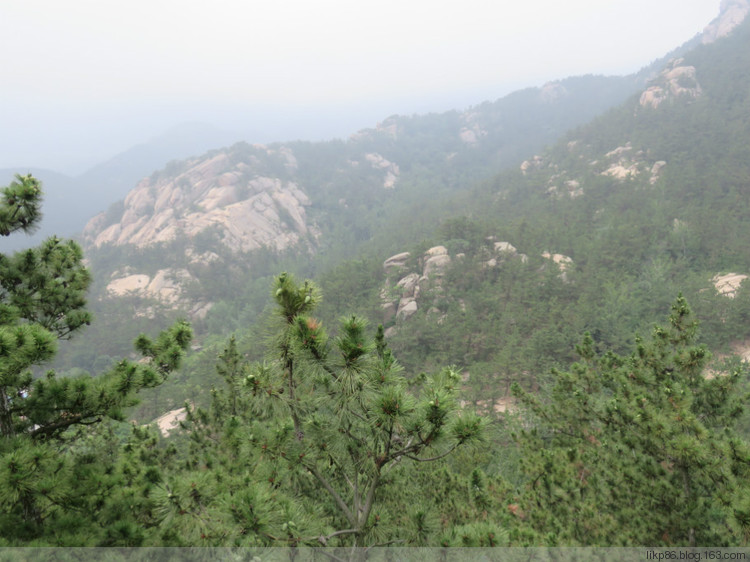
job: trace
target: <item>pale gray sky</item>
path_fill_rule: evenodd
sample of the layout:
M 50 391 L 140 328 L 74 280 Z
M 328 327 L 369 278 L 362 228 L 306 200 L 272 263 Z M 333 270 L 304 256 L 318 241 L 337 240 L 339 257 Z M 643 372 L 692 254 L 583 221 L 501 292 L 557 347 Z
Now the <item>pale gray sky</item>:
M 313 117 L 339 111 L 363 128 L 388 115 L 459 108 L 497 98 L 519 88 L 586 73 L 621 74 L 633 72 L 693 37 L 719 13 L 719 0 L 428 0 L 265 0 L 0 0 L 0 131 L 0 167 L 39 165 L 72 172 L 183 121 L 200 120 L 243 131 L 255 127 L 267 134 L 314 135 L 314 125 L 303 126 L 306 111 Z M 275 114 L 286 129 L 273 132 Z M 294 133 L 295 119 L 300 121 L 299 132 Z

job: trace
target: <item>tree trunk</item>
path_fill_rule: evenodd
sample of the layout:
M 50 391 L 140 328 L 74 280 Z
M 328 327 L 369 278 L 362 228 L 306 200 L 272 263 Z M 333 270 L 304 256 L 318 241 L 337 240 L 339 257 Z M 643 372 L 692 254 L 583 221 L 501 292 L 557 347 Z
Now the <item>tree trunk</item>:
M 13 437 L 14 433 L 13 423 L 12 419 L 10 399 L 7 393 L 6 387 L 0 387 L 0 436 L 7 438 Z

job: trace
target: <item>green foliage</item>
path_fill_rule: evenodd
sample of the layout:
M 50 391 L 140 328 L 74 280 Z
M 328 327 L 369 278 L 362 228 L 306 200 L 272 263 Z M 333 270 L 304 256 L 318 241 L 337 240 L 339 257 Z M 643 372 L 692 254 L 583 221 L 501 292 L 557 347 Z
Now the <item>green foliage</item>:
M 429 544 L 441 529 L 435 510 L 445 508 L 438 499 L 408 521 L 400 516 L 405 487 L 416 473 L 414 463 L 442 462 L 465 445 L 480 442 L 486 426 L 484 420 L 467 412 L 461 412 L 456 398 L 459 376 L 450 368 L 409 385 L 385 342 L 381 327 L 373 340 L 365 321 L 353 315 L 342 320 L 338 334 L 331 338 L 313 313 L 320 298 L 318 288 L 310 281 L 298 284 L 290 274 L 279 275 L 272 291 L 276 321 L 268 360 L 251 366 L 240 356 L 235 338 L 230 339 L 215 366 L 226 385 L 213 391 L 209 410 L 190 408 L 185 427 L 189 429 L 189 451 L 182 469 L 168 472 L 152 501 L 159 518 L 158 528 L 174 540 L 194 541 L 196 533 L 187 531 L 191 524 L 201 527 L 203 540 L 211 544 L 367 545 L 391 543 Z M 203 481 L 199 506 L 188 493 L 178 494 L 178 483 L 197 477 L 203 473 Z M 212 470 L 201 473 L 201 466 Z
M 472 109 L 478 130 L 464 113 L 393 118 L 347 142 L 289 144 L 298 166 L 290 166 L 280 147 L 233 146 L 230 161 L 252 162 L 255 173 L 298 183 L 314 202 L 305 212 L 322 233 L 313 259 L 297 248 L 280 256 L 269 250 L 236 255 L 223 248 L 215 232 L 153 249 L 102 248 L 91 254 L 95 267 L 112 272 L 127 263 L 150 275 L 166 266 L 187 269 L 203 283 L 187 288 L 191 301 L 216 303 L 202 322 L 203 350 L 168 388 L 160 384 L 177 365 L 190 339 L 183 323 L 155 339 L 136 339 L 146 363 L 112 361 L 141 329 L 177 314 L 156 306 L 154 320 L 133 316 L 140 303 L 131 297 L 101 305 L 99 329 L 65 359 L 65 367 L 104 365 L 102 377 L 48 375 L 35 379 L 28 371 L 53 357 L 57 343 L 89 322 L 82 296 L 90 282 L 77 245 L 52 239 L 37 249 L 0 259 L 0 385 L 4 402 L 0 464 L 0 534 L 13 544 L 182 545 L 361 545 L 390 544 L 464 546 L 526 545 L 746 545 L 750 510 L 744 395 L 747 381 L 736 363 L 725 376 L 703 377 L 710 355 L 694 343 L 695 325 L 683 300 L 677 302 L 669 324 L 644 341 L 631 335 L 650 326 L 679 290 L 690 297 L 711 350 L 750 336 L 750 292 L 745 285 L 732 300 L 717 294 L 709 281 L 717 272 L 750 271 L 748 218 L 747 23 L 732 36 L 686 55 L 685 64 L 695 65 L 703 96 L 667 100 L 658 108 L 641 108 L 636 98 L 565 137 L 522 172 L 516 169 L 476 184 L 503 165 L 514 164 L 580 118 L 573 99 L 586 99 L 588 116 L 607 105 L 596 93 L 606 79 L 587 77 L 563 83 L 569 94 L 551 103 L 531 89 Z M 410 250 L 409 272 L 421 274 L 427 247 L 445 245 L 453 265 L 420 288 L 416 315 L 392 319 L 373 336 L 367 325 L 383 321 L 383 295 L 399 299 L 398 278 L 386 278 L 381 261 L 392 253 Z M 136 425 L 128 438 L 112 420 L 121 419 L 140 388 L 160 387 L 136 416 L 148 420 L 190 398 L 182 432 L 167 439 Z M 0 234 L 32 230 L 38 213 L 36 180 L 22 177 L 2 194 Z M 517 432 L 519 448 L 508 446 L 509 415 L 494 411 L 513 385 L 524 409 Z M 362 155 L 377 154 L 400 166 L 395 189 L 383 188 L 383 171 Z M 605 173 L 618 146 L 638 173 L 621 180 Z M 263 354 L 258 318 L 272 315 L 275 328 L 265 362 L 249 363 Z M 219 256 L 211 265 L 188 263 L 187 244 Z M 326 297 L 323 303 L 315 284 L 273 274 L 284 269 L 317 277 Z M 541 253 L 561 253 L 573 259 L 564 272 Z M 518 247 L 515 257 L 493 253 L 499 239 Z M 584 330 L 590 333 L 576 350 L 582 359 L 571 367 L 573 342 Z M 457 132 L 477 131 L 482 142 L 469 146 Z M 471 409 L 494 415 L 493 434 Z M 267 306 L 267 285 L 273 281 L 273 312 Z M 490 446 L 464 447 L 483 436 Z M 631 85 L 603 96 L 623 96 Z M 180 172 L 176 162 L 164 174 Z
M 101 507 L 103 501 L 97 488 L 87 491 L 80 484 L 108 480 L 107 467 L 111 470 L 113 459 L 100 458 L 102 470 L 89 470 L 93 457 L 76 446 L 88 435 L 83 429 L 107 419 L 121 420 L 124 408 L 135 404 L 135 394 L 142 388 L 157 386 L 177 367 L 193 335 L 187 323 L 178 323 L 153 341 L 144 335 L 139 338 L 135 346 L 145 356 L 142 362 L 122 361 L 101 376 L 59 377 L 51 370 L 42 378 L 33 378 L 30 368 L 48 361 L 55 353 L 57 339 L 70 337 L 90 321 L 84 296 L 91 279 L 82 262 L 82 252 L 75 242 L 64 242 L 52 237 L 39 247 L 9 256 L 0 255 L 0 478 L 2 517 L 0 521 L 0 534 L 19 544 L 46 539 L 53 544 L 84 543 L 97 531 L 81 534 L 87 519 L 80 516 L 78 524 L 72 521 L 79 512 L 90 515 Z M 39 216 L 37 211 L 41 197 L 40 184 L 29 175 L 3 191 L 5 197 L 0 204 L 0 232 L 4 234 L 33 227 Z
M 530 540 L 551 545 L 607 545 L 696 546 L 745 544 L 748 530 L 740 506 L 747 493 L 748 445 L 732 430 L 748 396 L 738 390 L 746 373 L 740 369 L 708 378 L 704 370 L 708 355 L 704 347 L 694 345 L 696 324 L 682 296 L 674 303 L 667 327 L 655 327 L 650 341 L 637 340 L 635 351 L 628 357 L 595 353 L 592 339 L 587 334 L 578 350 L 583 362 L 574 364 L 569 372 L 554 372 L 554 382 L 547 399 L 526 393 L 516 386 L 515 393 L 528 409 L 527 427 L 517 435 L 523 456 L 522 467 L 527 477 L 518 514 L 518 541 Z
M 16 180 L 0 190 L 0 236 L 7 236 L 16 231 L 32 232 L 37 225 L 41 215 L 41 183 L 30 174 L 26 176 L 16 175 Z
M 317 300 L 317 289 L 308 281 L 298 287 L 289 275 L 281 274 L 274 289 L 280 316 L 284 319 L 270 378 L 266 378 L 266 391 L 257 395 L 282 403 L 287 411 L 287 431 L 267 449 L 287 461 L 287 468 L 297 473 L 311 475 L 327 493 L 333 529 L 327 538 L 351 536 L 354 544 L 364 544 L 382 539 L 381 534 L 395 532 L 381 527 L 372 518 L 382 478 L 393 466 L 411 461 L 424 462 L 445 457 L 460 445 L 476 441 L 482 433 L 483 423 L 478 417 L 459 412 L 455 394 L 459 377 L 453 370 L 448 369 L 426 379 L 420 390 L 408 390 L 400 368 L 385 345 L 381 328 L 375 341 L 366 336 L 366 322 L 354 316 L 342 320 L 339 335 L 330 343 L 321 324 L 310 315 Z

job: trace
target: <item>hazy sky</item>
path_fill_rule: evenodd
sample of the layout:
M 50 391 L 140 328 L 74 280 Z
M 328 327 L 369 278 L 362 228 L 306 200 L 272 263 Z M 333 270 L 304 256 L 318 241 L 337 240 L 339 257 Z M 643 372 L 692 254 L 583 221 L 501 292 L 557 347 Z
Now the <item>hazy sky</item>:
M 315 117 L 339 114 L 360 128 L 393 113 L 410 113 L 461 108 L 550 80 L 588 73 L 621 74 L 633 72 L 688 40 L 718 15 L 719 0 L 429 0 L 264 0 L 0 0 L 0 167 L 38 165 L 74 172 L 180 122 L 198 120 L 241 131 L 258 130 L 261 137 L 278 135 L 315 136 Z

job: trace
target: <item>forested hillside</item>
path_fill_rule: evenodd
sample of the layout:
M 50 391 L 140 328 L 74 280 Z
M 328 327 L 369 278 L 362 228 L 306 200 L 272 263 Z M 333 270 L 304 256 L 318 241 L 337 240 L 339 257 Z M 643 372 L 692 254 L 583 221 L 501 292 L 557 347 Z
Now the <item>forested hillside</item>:
M 750 419 L 747 414 L 750 322 L 750 19 L 727 36 L 687 50 L 666 62 L 639 91 L 616 87 L 623 100 L 586 124 L 563 104 L 586 101 L 592 116 L 606 108 L 594 99 L 607 79 L 586 77 L 519 94 L 460 113 L 391 118 L 345 142 L 238 145 L 174 164 L 139 183 L 126 200 L 90 222 L 85 234 L 86 268 L 79 245 L 52 240 L 38 249 L 0 258 L 0 445 L 1 545 L 172 546 L 747 546 L 750 529 Z M 39 184 L 32 176 L 21 176 L 0 198 L 0 235 L 9 236 L 38 224 Z M 59 373 L 42 373 L 60 341 Z M 92 320 L 84 301 L 93 275 Z M 132 339 L 143 359 L 128 355 Z M 544 149 L 573 123 L 579 125 Z
M 690 300 L 701 322 L 703 340 L 715 350 L 725 352 L 749 335 L 747 320 L 748 295 L 739 284 L 750 271 L 747 252 L 748 232 L 748 81 L 747 24 L 724 42 L 701 47 L 670 64 L 645 92 L 575 132 L 546 151 L 525 161 L 517 170 L 500 175 L 452 202 L 463 216 L 445 219 L 430 241 L 393 249 L 410 252 L 400 270 L 363 263 L 357 268 L 378 273 L 360 275 L 356 284 L 335 278 L 353 276 L 354 262 L 325 277 L 338 296 L 349 289 L 351 297 L 336 297 L 351 302 L 369 286 L 369 302 L 375 318 L 393 325 L 391 342 L 403 362 L 412 366 L 447 362 L 470 367 L 478 396 L 487 396 L 488 375 L 499 380 L 488 385 L 494 394 L 505 392 L 512 380 L 529 379 L 569 360 L 580 334 L 589 331 L 599 349 L 626 350 L 635 334 L 659 319 L 680 291 Z M 445 254 L 441 271 L 429 276 L 430 248 Z M 403 310 L 404 299 L 416 301 L 416 311 Z M 654 92 L 663 92 L 663 102 L 653 104 Z M 394 307 L 393 314 L 377 311 L 378 306 Z M 680 88 L 670 88 L 669 80 L 680 80 Z
M 265 146 L 242 143 L 187 160 L 174 162 L 140 182 L 125 199 L 90 221 L 83 233 L 84 246 L 94 274 L 92 306 L 99 319 L 112 327 L 92 335 L 96 344 L 77 342 L 63 348 L 57 367 L 93 369 L 128 351 L 130 339 L 155 320 L 163 324 L 184 314 L 192 321 L 200 342 L 205 335 L 224 334 L 254 324 L 266 302 L 267 289 L 274 275 L 283 269 L 314 276 L 366 250 L 378 255 L 404 240 L 419 238 L 436 227 L 438 216 L 450 207 L 444 198 L 464 190 L 501 169 L 519 164 L 526 155 L 558 137 L 573 125 L 582 123 L 636 91 L 649 71 L 628 77 L 579 77 L 525 90 L 462 112 L 390 117 L 371 129 L 360 131 L 346 141 L 282 143 Z M 415 207 L 435 214 L 415 220 Z

